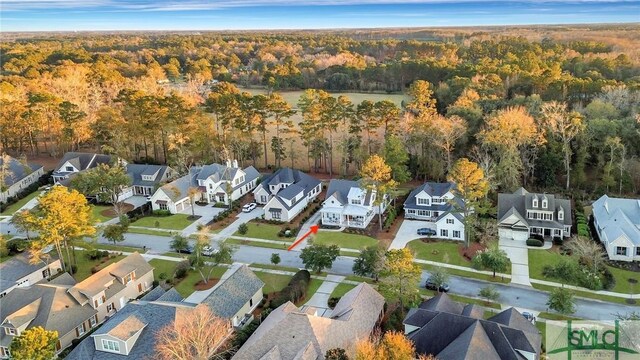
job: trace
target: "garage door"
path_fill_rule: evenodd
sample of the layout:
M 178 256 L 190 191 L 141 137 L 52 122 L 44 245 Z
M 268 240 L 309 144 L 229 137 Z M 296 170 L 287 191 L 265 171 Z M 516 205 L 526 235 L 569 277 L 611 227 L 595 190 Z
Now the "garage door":
M 499 231 L 499 237 L 503 238 L 512 239 L 518 241 L 526 241 L 528 238 L 528 231 L 521 231 L 517 230 L 500 228 Z

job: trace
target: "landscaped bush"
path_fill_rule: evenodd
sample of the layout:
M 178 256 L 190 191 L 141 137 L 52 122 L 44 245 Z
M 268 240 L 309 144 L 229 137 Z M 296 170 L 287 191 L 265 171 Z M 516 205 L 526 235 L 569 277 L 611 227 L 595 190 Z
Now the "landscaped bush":
M 536 239 L 542 241 L 544 244 L 544 237 L 542 235 L 538 234 L 532 234 L 530 235 L 532 239 Z
M 28 244 L 26 240 L 22 239 L 14 239 L 7 241 L 6 245 L 9 252 L 9 255 L 13 255 L 18 254 L 24 252 L 27 248 Z
M 271 302 L 270 307 L 274 309 L 280 306 L 288 301 L 294 302 L 294 303 L 302 299 L 305 295 L 310 282 L 310 275 L 309 271 L 305 270 L 300 270 L 294 275 L 285 288 L 281 290 Z
M 299 231 L 299 228 L 293 228 L 293 229 L 287 226 L 286 226 L 277 233 L 278 237 L 287 237 L 285 238 L 295 237 Z
M 175 275 L 175 277 L 181 279 L 187 276 L 190 266 L 189 261 L 186 260 L 181 262 L 176 266 Z
M 577 232 L 579 236 L 581 236 L 588 237 L 589 235 L 588 225 L 584 224 L 581 223 L 577 225 Z
M 526 241 L 527 246 L 542 247 L 544 243 L 541 240 L 533 238 L 531 238 Z
M 153 213 L 153 215 L 158 216 L 170 216 L 171 214 L 169 210 L 154 210 Z
M 238 233 L 242 235 L 245 235 L 248 231 L 248 225 L 245 223 L 243 223 L 239 225 L 238 229 Z
M 341 298 L 339 297 L 332 297 L 328 300 L 328 304 L 329 308 L 334 309 L 337 304 Z
M 563 244 L 563 238 L 560 236 L 554 236 L 553 239 L 553 244 L 560 246 Z
M 388 214 L 384 222 L 383 227 L 385 229 L 389 229 L 392 225 L 397 215 L 397 211 L 396 211 L 395 207 L 390 207 L 388 210 Z
M 593 290 L 601 290 L 605 288 L 605 285 L 610 286 L 609 280 L 603 270 L 603 274 L 594 273 L 588 268 L 584 266 L 580 266 L 577 262 L 567 259 L 552 265 L 546 265 L 543 269 L 543 275 L 547 278 L 549 278 L 569 284 L 587 288 Z

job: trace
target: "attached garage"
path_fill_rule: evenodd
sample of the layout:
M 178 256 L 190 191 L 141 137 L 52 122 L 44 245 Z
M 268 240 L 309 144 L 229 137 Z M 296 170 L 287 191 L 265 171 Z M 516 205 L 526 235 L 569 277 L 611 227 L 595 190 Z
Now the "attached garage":
M 502 238 L 511 239 L 517 241 L 525 241 L 529 238 L 529 234 L 528 230 L 524 229 L 521 230 L 519 229 L 503 228 L 499 228 L 498 233 L 499 231 L 499 237 Z

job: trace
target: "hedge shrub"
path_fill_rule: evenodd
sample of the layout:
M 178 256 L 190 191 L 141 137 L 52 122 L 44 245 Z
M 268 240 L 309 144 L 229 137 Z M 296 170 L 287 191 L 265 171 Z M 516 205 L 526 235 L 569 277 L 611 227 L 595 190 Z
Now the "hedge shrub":
M 278 293 L 275 298 L 271 300 L 270 307 L 274 309 L 280 306 L 288 301 L 294 302 L 294 303 L 304 298 L 311 279 L 309 271 L 305 270 L 300 270 L 292 277 L 287 286 Z
M 533 238 L 531 238 L 526 241 L 527 246 L 542 247 L 544 243 L 541 240 Z

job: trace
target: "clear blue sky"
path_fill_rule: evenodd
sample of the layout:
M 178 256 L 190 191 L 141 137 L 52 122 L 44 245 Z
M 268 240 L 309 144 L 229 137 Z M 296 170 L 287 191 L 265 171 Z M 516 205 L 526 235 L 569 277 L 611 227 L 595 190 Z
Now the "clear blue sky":
M 536 24 L 640 22 L 640 1 L 624 0 L 578 0 L 572 1 L 550 0 L 493 1 L 480 0 L 249 0 L 0 0 L 0 31 L 108 30 L 220 30 L 259 29 L 312 29 L 335 28 L 449 26 Z

